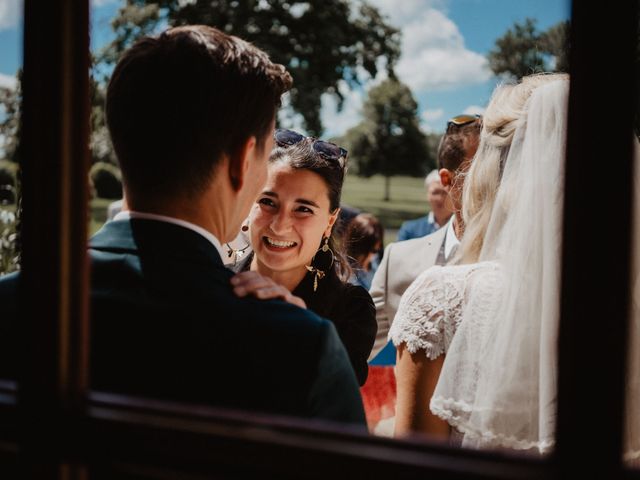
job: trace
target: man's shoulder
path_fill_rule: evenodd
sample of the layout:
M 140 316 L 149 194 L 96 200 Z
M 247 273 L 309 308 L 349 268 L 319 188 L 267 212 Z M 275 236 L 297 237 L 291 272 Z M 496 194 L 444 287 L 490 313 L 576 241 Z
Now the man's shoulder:
M 443 240 L 446 233 L 446 228 L 443 227 L 434 232 L 422 237 L 414 238 L 400 241 L 389 244 L 387 251 L 387 253 L 397 256 L 414 255 L 419 251 L 435 247 L 438 248 Z
M 12 299 L 15 295 L 17 291 L 17 287 L 19 276 L 19 272 L 14 272 L 0 277 L 0 298 L 7 299 Z
M 427 215 L 425 216 L 403 222 L 400 228 L 404 230 L 412 230 L 421 226 L 429 223 L 429 216 Z

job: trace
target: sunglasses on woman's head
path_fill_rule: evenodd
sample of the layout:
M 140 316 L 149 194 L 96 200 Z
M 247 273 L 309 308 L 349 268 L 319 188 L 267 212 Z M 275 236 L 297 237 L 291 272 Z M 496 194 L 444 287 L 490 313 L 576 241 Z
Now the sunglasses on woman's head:
M 348 154 L 347 150 L 332 143 L 316 139 L 312 137 L 307 137 L 295 131 L 284 129 L 276 129 L 274 133 L 274 138 L 277 145 L 281 147 L 286 147 L 294 145 L 308 138 L 312 138 L 313 142 L 312 146 L 313 150 L 327 160 L 338 162 L 340 166 L 344 166 L 344 161 Z
M 451 118 L 447 123 L 447 132 L 453 126 L 457 127 L 461 127 L 472 123 L 477 121 L 477 120 L 481 119 L 481 115 L 475 115 L 461 114 L 463 115 L 458 115 Z

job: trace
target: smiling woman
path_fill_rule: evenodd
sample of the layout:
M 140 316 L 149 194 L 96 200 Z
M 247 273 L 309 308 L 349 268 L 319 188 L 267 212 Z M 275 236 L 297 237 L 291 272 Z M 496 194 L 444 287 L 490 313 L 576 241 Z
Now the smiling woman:
M 253 288 L 256 295 L 276 296 L 308 308 L 333 322 L 348 353 L 359 383 L 363 386 L 368 374 L 367 359 L 372 348 L 376 332 L 375 309 L 370 296 L 364 288 L 349 284 L 350 269 L 340 244 L 334 237 L 333 228 L 338 217 L 347 151 L 331 143 L 305 137 L 290 130 L 278 130 L 275 134 L 276 147 L 270 155 L 267 181 L 249 217 L 250 236 L 254 254 L 239 266 L 239 270 L 252 270 L 243 274 L 248 282 L 241 285 L 243 295 Z

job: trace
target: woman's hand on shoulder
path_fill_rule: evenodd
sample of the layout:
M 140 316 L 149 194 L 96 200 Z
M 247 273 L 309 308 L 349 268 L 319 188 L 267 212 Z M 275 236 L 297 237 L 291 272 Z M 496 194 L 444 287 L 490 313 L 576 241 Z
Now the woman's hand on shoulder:
M 239 297 L 244 297 L 250 295 L 262 300 L 277 299 L 281 299 L 287 302 L 302 308 L 307 308 L 303 299 L 294 295 L 286 288 L 273 280 L 254 271 L 245 271 L 237 274 L 231 278 L 234 293 Z

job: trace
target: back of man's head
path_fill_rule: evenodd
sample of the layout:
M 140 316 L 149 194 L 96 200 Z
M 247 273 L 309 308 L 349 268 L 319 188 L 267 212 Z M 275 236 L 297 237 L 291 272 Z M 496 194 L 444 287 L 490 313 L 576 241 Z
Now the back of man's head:
M 240 39 L 208 26 L 187 26 L 167 30 L 156 38 L 144 37 L 126 51 L 114 70 L 108 87 L 106 110 L 108 128 L 122 171 L 126 191 L 150 199 L 177 196 L 195 197 L 205 190 L 222 154 L 236 154 L 250 136 L 256 136 L 258 148 L 262 147 L 271 130 L 281 95 L 291 87 L 292 79 L 284 67 L 271 62 L 266 53 Z
M 465 160 L 468 159 L 469 152 L 475 153 L 478 145 L 481 128 L 481 118 L 479 117 L 461 125 L 456 125 L 456 123 L 449 122 L 447 129 L 440 142 L 438 149 L 438 161 L 440 169 L 446 169 L 452 172 L 457 171 Z

